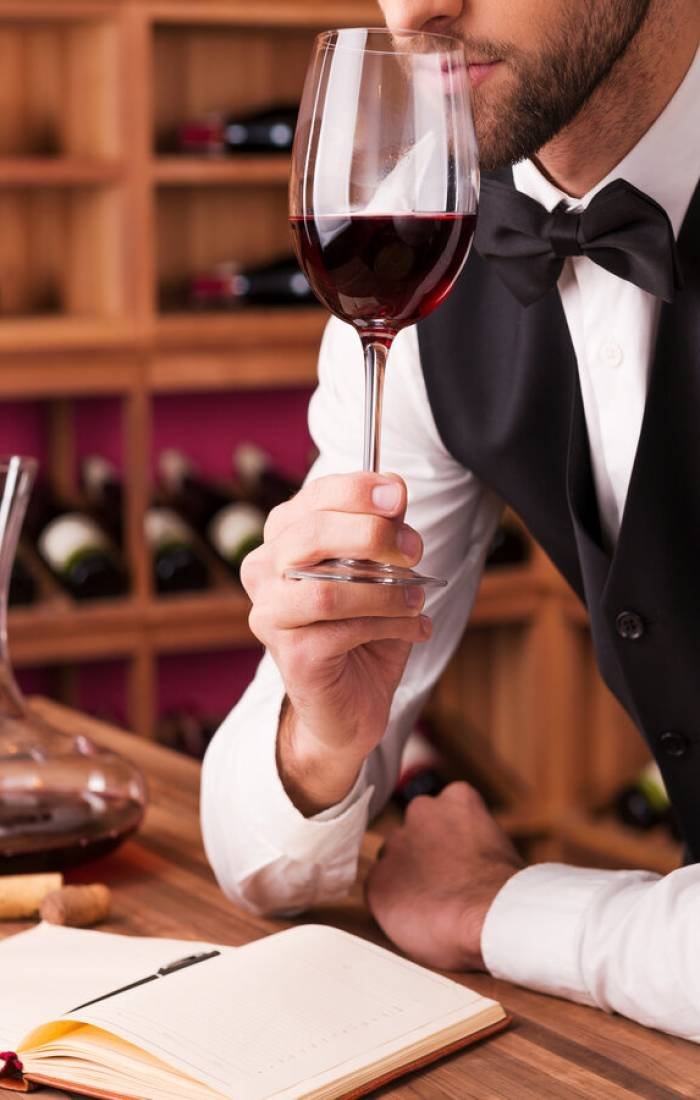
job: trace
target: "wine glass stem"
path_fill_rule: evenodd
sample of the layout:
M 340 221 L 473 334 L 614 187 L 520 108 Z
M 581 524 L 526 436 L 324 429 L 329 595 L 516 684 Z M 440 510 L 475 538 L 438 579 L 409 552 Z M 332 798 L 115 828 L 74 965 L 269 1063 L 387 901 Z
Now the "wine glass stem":
M 371 339 L 362 339 L 365 362 L 365 412 L 363 470 L 378 473 L 380 465 L 381 425 L 383 392 L 385 371 L 390 345 Z

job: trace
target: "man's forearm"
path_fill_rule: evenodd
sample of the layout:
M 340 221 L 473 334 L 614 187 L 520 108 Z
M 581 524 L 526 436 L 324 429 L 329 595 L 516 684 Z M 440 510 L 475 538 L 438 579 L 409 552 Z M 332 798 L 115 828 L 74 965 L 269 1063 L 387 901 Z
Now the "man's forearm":
M 364 760 L 351 753 L 342 753 L 321 744 L 303 728 L 289 699 L 286 695 L 281 710 L 277 744 L 277 767 L 283 785 L 291 801 L 304 816 L 310 817 L 341 802 L 353 788 Z

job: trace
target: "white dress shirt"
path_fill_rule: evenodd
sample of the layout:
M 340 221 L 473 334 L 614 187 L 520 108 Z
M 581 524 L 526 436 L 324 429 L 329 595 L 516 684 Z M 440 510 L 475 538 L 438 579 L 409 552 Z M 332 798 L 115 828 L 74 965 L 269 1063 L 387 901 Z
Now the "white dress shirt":
M 360 841 L 369 820 L 385 805 L 393 788 L 403 744 L 429 692 L 458 643 L 468 619 L 487 550 L 503 503 L 447 452 L 434 424 L 425 388 L 415 329 L 408 329 L 396 339 L 387 374 L 383 421 L 383 469 L 402 474 L 410 491 L 407 521 L 421 532 L 426 547 L 421 569 L 450 579 L 446 589 L 428 590 L 426 610 L 434 622 L 431 640 L 414 648 L 394 699 L 384 740 L 365 762 L 355 786 L 340 805 L 306 819 L 289 800 L 276 770 L 275 745 L 284 685 L 272 658 L 266 653 L 249 688 L 215 736 L 205 759 L 202 786 L 202 826 L 208 856 L 224 892 L 235 901 L 261 912 L 291 912 L 345 893 L 354 880 Z M 700 866 L 685 867 L 663 878 L 648 873 L 581 869 L 542 863 L 516 874 L 500 891 L 487 916 L 481 943 L 486 964 L 495 976 L 621 1013 L 647 1024 L 700 1042 Z M 612 547 L 618 534 L 641 425 L 659 309 L 657 299 L 579 256 L 566 262 L 558 285 L 577 358 L 603 530 Z M 665 207 L 677 234 L 700 174 L 700 130 L 697 124 L 700 83 L 700 52 L 680 87 L 659 119 L 610 175 L 579 202 L 582 208 L 610 179 L 625 178 Z M 331 320 L 324 336 L 319 363 L 319 384 L 310 404 L 309 427 L 321 454 L 308 477 L 358 470 L 363 426 L 363 374 L 359 341 L 350 327 Z M 529 161 L 514 168 L 515 185 L 550 210 L 565 197 Z

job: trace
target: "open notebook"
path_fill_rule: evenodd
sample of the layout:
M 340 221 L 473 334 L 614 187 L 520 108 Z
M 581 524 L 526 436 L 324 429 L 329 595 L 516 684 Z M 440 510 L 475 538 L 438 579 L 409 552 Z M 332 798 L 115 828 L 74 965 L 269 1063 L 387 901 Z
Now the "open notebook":
M 504 1026 L 506 1018 L 501 1006 L 450 980 L 342 931 L 322 926 L 302 925 L 236 949 L 222 948 L 219 955 L 73 1012 L 65 1010 L 145 977 L 185 955 L 212 950 L 211 945 L 132 938 L 42 925 L 0 943 L 0 1051 L 15 1051 L 24 1072 L 0 1079 L 1 1086 L 25 1091 L 33 1083 L 48 1084 L 93 1096 L 133 1100 L 211 1100 L 224 1097 L 234 1100 L 320 1100 L 361 1096 L 385 1081 Z

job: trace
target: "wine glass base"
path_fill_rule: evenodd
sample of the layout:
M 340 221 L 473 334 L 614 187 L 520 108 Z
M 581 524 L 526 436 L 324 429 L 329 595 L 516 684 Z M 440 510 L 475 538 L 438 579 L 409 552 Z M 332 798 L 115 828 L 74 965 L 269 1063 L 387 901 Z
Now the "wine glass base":
M 446 580 L 423 575 L 411 569 L 368 560 L 352 559 L 328 559 L 317 564 L 286 570 L 285 577 L 297 580 L 304 579 L 376 584 L 405 587 L 443 587 L 447 584 Z

